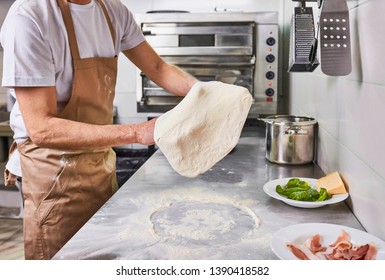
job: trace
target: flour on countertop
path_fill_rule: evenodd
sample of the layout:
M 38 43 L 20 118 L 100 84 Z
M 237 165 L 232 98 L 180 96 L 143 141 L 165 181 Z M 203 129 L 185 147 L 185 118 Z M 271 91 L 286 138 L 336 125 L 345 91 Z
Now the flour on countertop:
M 159 248 L 165 246 L 175 254 L 182 256 L 188 256 L 189 252 L 195 255 L 198 251 L 191 251 L 192 249 L 222 246 L 232 246 L 236 244 L 246 244 L 258 238 L 258 231 L 261 221 L 251 208 L 259 202 L 254 199 L 242 199 L 238 197 L 230 198 L 212 190 L 206 190 L 198 186 L 171 188 L 166 190 L 154 191 L 151 195 L 147 193 L 145 197 L 138 197 L 132 200 L 136 206 L 136 213 L 127 213 L 127 229 L 119 234 L 121 240 L 130 240 L 134 243 L 142 244 L 142 249 L 152 251 L 148 246 L 155 244 Z M 121 222 L 124 223 L 124 217 Z
M 254 230 L 259 226 L 260 222 L 258 218 L 255 214 L 251 214 L 252 211 L 243 207 L 242 208 L 228 203 L 189 201 L 179 201 L 172 204 L 167 208 L 155 212 L 151 215 L 151 219 L 155 233 L 170 242 L 195 244 L 204 245 L 219 245 L 226 244 L 238 241 L 250 232 Z

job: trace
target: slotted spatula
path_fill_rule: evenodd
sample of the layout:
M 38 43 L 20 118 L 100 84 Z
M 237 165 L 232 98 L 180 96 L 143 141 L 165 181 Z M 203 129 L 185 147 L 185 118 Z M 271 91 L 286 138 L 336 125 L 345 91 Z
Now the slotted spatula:
M 346 0 L 323 0 L 321 6 L 319 22 L 319 29 L 320 33 L 319 44 L 321 54 L 320 56 L 321 68 L 323 73 L 330 76 L 343 76 L 348 75 L 351 71 L 351 46 L 350 39 L 349 16 L 349 12 Z

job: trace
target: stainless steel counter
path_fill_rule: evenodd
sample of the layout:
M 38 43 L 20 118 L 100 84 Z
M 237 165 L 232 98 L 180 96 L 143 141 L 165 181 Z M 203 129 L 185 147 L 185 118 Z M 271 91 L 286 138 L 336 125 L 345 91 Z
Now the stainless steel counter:
M 264 193 L 263 185 L 270 180 L 287 177 L 307 177 L 318 178 L 324 175 L 318 166 L 312 164 L 300 166 L 286 166 L 269 163 L 265 158 L 264 130 L 259 128 L 256 133 L 241 138 L 236 148 L 225 158 L 204 174 L 192 179 L 182 177 L 172 170 L 163 154 L 158 150 L 119 190 L 56 255 L 53 259 L 217 259 L 277 259 L 270 247 L 271 235 L 281 228 L 298 223 L 319 222 L 340 224 L 359 229 L 363 229 L 344 202 L 313 209 L 296 208 L 271 198 Z

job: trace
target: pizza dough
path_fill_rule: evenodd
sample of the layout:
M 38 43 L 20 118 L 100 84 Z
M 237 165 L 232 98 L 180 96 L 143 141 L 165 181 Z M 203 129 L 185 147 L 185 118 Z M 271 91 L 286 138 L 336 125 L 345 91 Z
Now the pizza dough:
M 228 154 L 237 144 L 243 127 L 252 103 L 252 96 L 246 88 L 214 81 L 212 82 L 197 82 L 191 89 L 185 98 L 175 107 L 158 118 L 155 125 L 154 138 L 155 142 L 163 153 L 174 170 L 183 176 L 190 177 L 194 177 L 205 172 Z

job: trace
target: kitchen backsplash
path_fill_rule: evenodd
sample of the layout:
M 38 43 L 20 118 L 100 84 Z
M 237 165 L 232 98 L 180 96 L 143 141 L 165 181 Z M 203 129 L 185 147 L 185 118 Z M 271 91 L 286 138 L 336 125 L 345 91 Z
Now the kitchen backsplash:
M 385 131 L 381 125 L 382 115 L 385 110 L 385 59 L 383 55 L 385 26 L 385 19 L 383 15 L 385 0 L 371 0 L 349 1 L 353 65 L 352 73 L 344 77 L 327 77 L 318 69 L 312 73 L 287 73 L 290 20 L 295 3 L 289 0 L 182 0 L 150 0 L 146 1 L 122 0 L 133 13 L 143 13 L 150 10 L 187 10 L 192 12 L 221 10 L 248 11 L 278 11 L 281 27 L 281 34 L 283 41 L 282 75 L 283 79 L 281 91 L 287 104 L 287 112 L 296 115 L 304 115 L 316 118 L 319 124 L 317 162 L 325 173 L 339 171 L 349 188 L 350 196 L 348 202 L 354 213 L 368 232 L 375 234 L 385 240 L 385 219 L 381 218 L 385 210 L 385 146 Z M 136 113 L 135 67 L 121 55 L 119 62 L 120 71 L 118 78 L 116 104 L 118 108 L 118 121 L 124 123 L 140 122 L 147 119 L 147 115 Z M 1 10 L 8 6 L 9 1 L 0 1 Z M 138 144 L 129 147 L 141 148 Z M 318 9 L 313 12 L 317 15 Z

